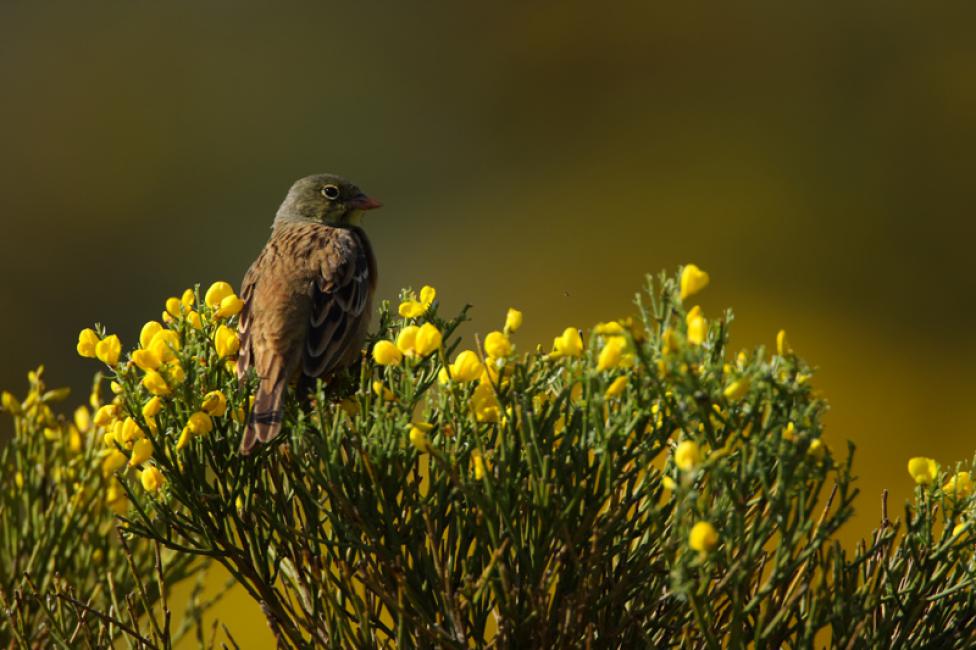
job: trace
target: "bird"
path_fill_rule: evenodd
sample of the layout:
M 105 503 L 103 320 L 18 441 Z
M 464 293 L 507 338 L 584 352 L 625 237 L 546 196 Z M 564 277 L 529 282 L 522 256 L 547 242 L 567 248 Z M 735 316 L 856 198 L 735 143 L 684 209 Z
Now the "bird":
M 270 238 L 243 278 L 240 295 L 244 303 L 237 328 L 241 343 L 236 372 L 241 379 L 253 368 L 260 379 L 240 447 L 241 454 L 250 454 L 256 445 L 274 439 L 281 432 L 284 395 L 289 383 L 297 382 L 299 393 L 317 379 L 326 380 L 359 361 L 369 322 L 378 277 L 376 259 L 361 222 L 365 212 L 382 206 L 341 175 L 319 174 L 303 177 L 292 184 L 274 219 Z

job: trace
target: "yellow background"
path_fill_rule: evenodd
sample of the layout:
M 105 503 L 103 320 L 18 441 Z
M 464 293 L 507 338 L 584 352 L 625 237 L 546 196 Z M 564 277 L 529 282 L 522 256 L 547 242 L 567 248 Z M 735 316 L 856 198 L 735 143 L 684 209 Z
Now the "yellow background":
M 164 299 L 193 283 L 225 278 L 236 284 L 267 236 L 272 215 L 293 178 L 326 170 L 346 174 L 387 205 L 366 219 L 379 259 L 384 298 L 403 285 L 434 284 L 448 312 L 468 301 L 476 306 L 468 334 L 500 325 L 506 306 L 519 306 L 527 317 L 516 343 L 526 349 L 562 330 L 625 314 L 644 274 L 693 260 L 712 274 L 713 284 L 700 298 L 707 315 L 736 308 L 735 345 L 772 344 L 776 330 L 784 326 L 795 349 L 822 369 L 815 380 L 832 401 L 828 440 L 838 451 L 849 438 L 858 444 L 861 510 L 844 539 L 866 535 L 877 520 L 879 490 L 890 487 L 895 515 L 911 489 L 905 460 L 922 453 L 948 464 L 971 456 L 974 448 L 973 221 L 976 126 L 976 50 L 972 9 L 940 9 L 916 3 L 711 7 L 680 11 L 590 2 L 542 3 L 377 3 L 355 10 L 319 3 L 115 3 L 2 3 L 0 12 L 0 386 L 23 391 L 25 369 L 43 360 L 52 383 L 69 383 L 85 395 L 93 366 L 72 353 L 77 330 L 99 320 L 131 344 L 144 320 L 158 317 Z M 258 609 L 238 592 L 218 612 L 245 647 L 262 647 L 269 639 Z

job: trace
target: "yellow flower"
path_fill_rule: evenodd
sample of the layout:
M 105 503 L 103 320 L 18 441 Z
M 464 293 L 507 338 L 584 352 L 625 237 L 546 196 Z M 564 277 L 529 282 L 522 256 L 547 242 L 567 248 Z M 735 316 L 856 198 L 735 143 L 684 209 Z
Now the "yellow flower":
M 605 398 L 608 399 L 619 397 L 627 387 L 629 379 L 625 374 L 615 379 L 606 390 L 605 394 Z
M 492 331 L 485 337 L 484 344 L 484 348 L 487 355 L 492 358 L 501 358 L 509 356 L 512 352 L 512 346 L 510 341 L 504 332 Z
M 474 450 L 471 455 L 473 467 L 473 472 L 475 480 L 481 480 L 484 476 L 487 470 L 490 469 L 490 465 L 478 450 Z
M 710 552 L 716 548 L 719 542 L 719 535 L 713 525 L 705 521 L 698 521 L 692 528 L 689 535 L 689 546 L 694 550 L 704 553 Z
M 172 330 L 162 329 L 154 334 L 147 349 L 151 351 L 163 363 L 167 363 L 176 357 L 176 352 L 181 349 L 180 341 L 178 333 Z
M 15 484 L 18 489 L 22 489 L 24 485 L 24 478 L 22 472 L 18 471 L 15 473 L 14 480 Z
M 214 315 L 217 318 L 228 318 L 240 313 L 244 306 L 244 301 L 234 294 L 231 294 L 222 299 L 218 308 Z
M 786 334 L 785 330 L 781 329 L 777 334 L 776 339 L 777 354 L 780 356 L 784 356 L 789 350 L 789 346 L 787 341 Z
M 73 421 L 76 428 L 81 432 L 87 432 L 91 427 L 92 422 L 90 412 L 86 406 L 80 406 L 74 410 Z
M 680 346 L 680 340 L 677 334 L 670 328 L 665 328 L 661 335 L 662 349 L 662 354 L 666 355 Z
M 112 366 L 117 365 L 121 352 L 121 343 L 118 335 L 111 335 L 97 343 L 95 351 L 97 358 L 107 365 Z
M 395 401 L 395 394 L 389 388 L 384 385 L 382 381 L 377 380 L 373 382 L 372 387 L 374 394 L 386 401 Z
M 694 345 L 700 345 L 705 342 L 705 339 L 708 335 L 708 325 L 704 318 L 699 317 L 688 323 L 688 342 Z
M 794 423 L 791 420 L 784 429 L 781 435 L 781 437 L 785 440 L 791 441 L 795 440 L 795 431 L 796 431 Z
M 122 425 L 121 434 L 121 442 L 127 446 L 135 441 L 143 438 L 145 434 L 132 417 L 127 417 Z
M 567 327 L 562 334 L 554 339 L 553 346 L 553 356 L 579 356 L 582 354 L 583 344 L 579 331 L 575 328 L 571 327 Z
M 121 421 L 116 421 L 109 427 L 103 435 L 103 443 L 108 447 L 114 447 L 122 444 L 121 433 L 122 427 L 123 425 Z
M 69 437 L 68 444 L 69 450 L 73 453 L 78 453 L 82 448 L 82 439 L 81 434 L 77 427 L 73 425 L 69 425 Z
M 203 323 L 199 313 L 195 311 L 189 311 L 186 317 L 187 322 L 194 328 L 198 330 L 203 329 Z
M 622 335 L 625 331 L 622 325 L 617 321 L 611 321 L 607 322 L 601 322 L 596 325 L 593 330 L 594 334 L 603 336 Z
M 810 442 L 807 453 L 821 460 L 825 456 L 826 447 L 820 438 L 815 438 Z
M 938 473 L 938 466 L 933 459 L 925 457 L 913 457 L 908 462 L 908 471 L 917 485 L 926 485 L 931 483 L 937 479 Z
M 154 337 L 157 333 L 163 329 L 162 325 L 156 321 L 149 321 L 142 327 L 139 338 L 141 348 L 148 348 Z
M 952 536 L 957 537 L 961 535 L 968 530 L 968 522 L 964 522 L 958 523 L 960 524 L 955 525 L 952 531 Z
M 676 466 L 683 471 L 689 471 L 694 469 L 701 459 L 700 447 L 694 441 L 686 440 L 678 444 L 674 452 L 674 461 Z
M 455 381 L 464 382 L 470 382 L 479 378 L 482 372 L 482 364 L 476 353 L 470 350 L 463 350 L 456 358 L 451 367 L 450 377 Z
M 477 380 L 482 383 L 498 385 L 502 377 L 502 373 L 505 369 L 504 363 L 499 359 L 495 359 L 489 357 L 486 364 L 482 365 L 482 373 Z
M 694 345 L 701 345 L 707 337 L 707 323 L 699 306 L 695 306 L 688 313 L 686 317 L 687 331 L 687 340 Z
M 427 434 L 433 428 L 430 423 L 422 422 L 416 422 L 411 424 L 409 431 L 409 440 L 417 450 L 423 453 L 430 451 L 430 446 Z
M 680 296 L 682 300 L 704 289 L 709 283 L 709 275 L 694 264 L 688 264 L 683 267 L 680 278 Z
M 472 394 L 471 401 L 471 405 L 475 418 L 479 422 L 495 422 L 499 421 L 501 409 L 491 385 L 487 383 L 479 383 Z
M 189 442 L 192 436 L 192 432 L 190 431 L 189 427 L 184 427 L 181 432 L 176 445 L 176 450 L 178 451 L 183 449 Z
M 84 328 L 79 334 L 76 350 L 80 356 L 88 358 L 96 358 L 96 347 L 100 340 L 96 332 L 90 328 Z
M 144 371 L 154 370 L 158 368 L 162 362 L 158 355 L 153 350 L 147 349 L 136 349 L 131 355 L 131 359 L 135 365 Z
M 224 416 L 227 410 L 227 399 L 223 392 L 218 390 L 208 392 L 204 397 L 201 409 L 209 415 L 213 417 L 220 417 Z
M 213 423 L 211 417 L 202 411 L 197 411 L 190 416 L 186 426 L 193 435 L 203 435 L 209 433 L 213 430 Z
M 426 312 L 426 308 L 419 302 L 415 300 L 408 300 L 403 302 L 399 305 L 398 312 L 402 318 L 416 318 L 421 316 Z
M 399 332 L 396 339 L 396 348 L 404 355 L 410 357 L 415 354 L 415 343 L 417 334 L 420 328 L 415 325 L 408 325 Z
M 114 449 L 107 454 L 103 460 L 101 467 L 103 474 L 106 478 L 118 470 L 125 466 L 128 459 L 124 453 L 117 449 Z
M 207 291 L 205 295 L 205 304 L 211 308 L 218 308 L 224 299 L 230 296 L 234 295 L 234 291 L 229 283 L 223 281 L 219 281 L 212 284 Z
M 418 356 L 424 357 L 439 349 L 442 343 L 442 334 L 432 323 L 424 323 L 415 334 L 414 345 L 414 350 Z
M 425 285 L 421 290 L 420 295 L 420 300 L 410 299 L 403 301 L 399 306 L 398 311 L 401 316 L 405 318 L 416 318 L 422 316 L 428 309 L 433 302 L 436 296 L 436 291 L 433 287 Z
M 96 412 L 93 419 L 96 426 L 103 427 L 110 425 L 118 418 L 121 410 L 119 405 L 113 404 L 109 404 L 99 408 Z
M 193 289 L 187 288 L 183 293 L 181 297 L 181 303 L 186 311 L 190 311 L 194 306 L 196 298 L 195 299 L 195 294 Z
M 726 398 L 734 401 L 743 398 L 748 392 L 750 388 L 750 380 L 747 378 L 742 378 L 732 382 L 724 389 L 723 393 Z
M 623 354 L 627 347 L 627 340 L 622 336 L 615 335 L 608 338 L 601 351 L 598 356 L 597 370 L 602 371 L 612 369 L 618 367 L 621 362 Z
M 106 494 L 105 501 L 116 514 L 121 514 L 125 513 L 128 507 L 128 499 L 118 480 L 112 480 L 107 489 Z
M 673 491 L 677 488 L 677 484 L 670 476 L 664 475 L 661 478 L 661 484 L 666 490 Z
M 218 355 L 222 358 L 234 356 L 237 354 L 240 348 L 240 341 L 236 332 L 230 328 L 224 325 L 220 325 L 217 330 L 214 336 L 215 345 Z
M 180 317 L 183 306 L 179 298 L 171 297 L 165 301 L 165 312 L 175 319 Z
M 510 308 L 507 310 L 505 322 L 503 330 L 507 333 L 514 333 L 521 327 L 523 320 L 523 313 L 519 310 L 514 308 Z
M 153 453 L 153 447 L 151 441 L 147 438 L 141 438 L 134 443 L 132 450 L 132 454 L 129 460 L 129 467 L 135 467 L 143 463 L 151 457 Z
M 151 394 L 158 396 L 165 396 L 170 394 L 171 390 L 162 375 L 156 371 L 150 370 L 145 375 L 141 383 Z
M 140 480 L 143 487 L 147 492 L 154 493 L 164 484 L 165 480 L 161 472 L 154 466 L 148 466 L 140 473 Z
M 583 397 L 583 386 L 581 382 L 577 382 L 570 388 L 570 401 L 575 403 L 581 401 Z
M 154 396 L 145 403 L 142 409 L 142 413 L 145 418 L 153 418 L 162 410 L 162 401 L 160 397 Z
M 2 396 L 0 396 L 0 404 L 2 404 L 3 409 L 12 414 L 19 414 L 21 411 L 21 404 L 13 394 L 8 391 L 3 391 Z
M 376 343 L 373 348 L 372 353 L 373 358 L 376 363 L 382 366 L 398 365 L 402 360 L 402 353 L 392 341 L 386 340 L 381 340 Z
M 174 361 L 163 368 L 167 382 L 171 385 L 176 385 L 180 384 L 184 381 L 186 376 L 185 371 L 178 361 Z
M 953 476 L 943 485 L 943 492 L 947 495 L 959 499 L 963 499 L 969 496 L 973 491 L 973 483 L 969 472 L 963 471 Z

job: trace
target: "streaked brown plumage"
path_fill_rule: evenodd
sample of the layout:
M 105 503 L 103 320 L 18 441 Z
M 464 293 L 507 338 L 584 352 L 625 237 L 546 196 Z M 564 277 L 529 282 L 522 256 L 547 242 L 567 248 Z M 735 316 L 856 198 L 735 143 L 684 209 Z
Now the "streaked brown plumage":
M 239 377 L 254 367 L 260 380 L 252 411 L 241 445 L 241 453 L 249 453 L 257 442 L 266 442 L 280 433 L 284 392 L 288 384 L 296 379 L 302 391 L 317 378 L 327 379 L 358 360 L 372 310 L 372 299 L 377 279 L 376 262 L 364 231 L 358 224 L 364 211 L 381 206 L 343 178 L 325 174 L 302 178 L 292 186 L 275 219 L 271 237 L 244 277 L 240 294 L 245 303 L 239 325 L 241 347 L 238 365 Z

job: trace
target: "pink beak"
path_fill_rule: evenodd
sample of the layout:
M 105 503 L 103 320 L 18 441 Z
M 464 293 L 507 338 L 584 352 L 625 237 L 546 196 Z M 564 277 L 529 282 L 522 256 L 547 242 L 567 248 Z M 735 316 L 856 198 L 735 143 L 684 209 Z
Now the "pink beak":
M 363 210 L 369 210 L 378 208 L 382 206 L 381 202 L 364 194 L 362 194 L 349 201 L 349 204 L 355 208 Z

